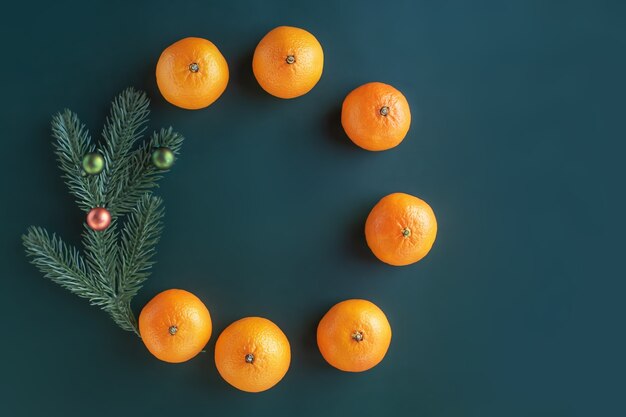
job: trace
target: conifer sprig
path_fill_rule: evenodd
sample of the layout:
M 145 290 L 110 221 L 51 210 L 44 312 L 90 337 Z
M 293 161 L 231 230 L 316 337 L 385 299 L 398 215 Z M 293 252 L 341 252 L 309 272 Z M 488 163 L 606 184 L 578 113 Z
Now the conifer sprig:
M 102 204 L 104 199 L 104 192 L 100 181 L 94 177 L 83 175 L 82 160 L 84 155 L 95 150 L 95 145 L 91 143 L 91 139 L 85 125 L 81 123 L 76 114 L 67 109 L 55 115 L 52 120 L 52 136 L 56 139 L 54 146 L 60 168 L 63 172 L 63 177 L 70 191 L 75 197 L 80 208 L 85 211 Z
M 131 308 L 131 302 L 147 278 L 154 263 L 153 256 L 163 228 L 163 215 L 162 200 L 150 194 L 165 171 L 157 169 L 151 162 L 151 155 L 155 148 L 168 147 L 178 156 L 184 138 L 170 128 L 154 132 L 150 139 L 136 146 L 146 128 L 149 114 L 149 101 L 144 93 L 129 88 L 116 97 L 102 134 L 104 142 L 100 144 L 93 143 L 85 126 L 72 111 L 66 110 L 53 117 L 52 124 L 55 152 L 66 183 L 80 208 L 86 212 L 97 206 L 105 207 L 112 215 L 112 223 L 105 231 L 94 231 L 85 224 L 82 237 L 83 252 L 66 244 L 57 236 L 39 227 L 30 227 L 22 239 L 30 261 L 49 279 L 106 311 L 121 328 L 139 334 L 136 320 Z M 82 168 L 83 157 L 88 153 L 98 151 L 104 156 L 104 170 L 98 175 L 86 175 Z

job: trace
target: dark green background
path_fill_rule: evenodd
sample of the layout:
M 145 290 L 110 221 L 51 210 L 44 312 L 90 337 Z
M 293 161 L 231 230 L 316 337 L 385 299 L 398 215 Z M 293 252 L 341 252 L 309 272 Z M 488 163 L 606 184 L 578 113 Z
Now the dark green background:
M 620 1 L 584 1 L 290 2 L 284 1 L 204 2 L 153 1 L 17 3 L 2 10 L 1 120 L 2 154 L 1 248 L 2 364 L 1 414 L 9 416 L 61 415 L 100 416 L 136 415 L 287 416 L 603 416 L 624 415 L 624 311 L 624 152 L 626 9 Z M 65 107 L 75 110 L 98 138 L 111 99 L 127 85 L 146 90 L 152 100 L 151 129 L 172 125 L 187 137 L 182 156 L 158 193 L 165 199 L 166 225 L 154 273 L 134 303 L 136 312 L 157 292 L 172 287 L 188 289 L 204 299 L 214 317 L 214 334 L 205 353 L 182 365 L 165 364 L 150 356 L 138 338 L 119 330 L 106 315 L 46 280 L 25 260 L 19 237 L 30 224 L 41 225 L 77 244 L 84 219 L 61 182 L 51 149 L 49 123 L 52 114 Z M 292 343 L 293 364 L 282 383 L 258 396 L 235 391 L 218 377 L 212 358 L 215 338 L 228 323 L 250 314 L 270 318 L 282 328 Z M 387 357 L 376 369 L 360 374 L 342 373 L 325 364 L 315 345 L 316 322 L 332 304 L 352 296 L 370 299 L 385 311 L 395 332 Z M 439 235 L 430 255 L 417 265 L 394 269 L 375 260 L 365 245 L 362 230 L 367 213 L 379 198 L 396 190 L 416 195 L 430 202 L 439 220 Z M 155 86 L 154 67 L 162 49 L 186 35 L 206 37 L 216 43 L 229 63 L 232 78 L 224 95 L 208 109 L 187 112 L 165 103 Z M 255 45 L 269 29 L 284 24 L 303 27 L 315 34 L 325 49 L 324 75 L 308 95 L 286 102 L 263 93 L 251 74 L 251 58 Z M 408 137 L 398 148 L 380 153 L 365 152 L 351 144 L 339 126 L 340 103 L 350 90 L 367 81 L 388 81 L 406 94 L 414 117 Z

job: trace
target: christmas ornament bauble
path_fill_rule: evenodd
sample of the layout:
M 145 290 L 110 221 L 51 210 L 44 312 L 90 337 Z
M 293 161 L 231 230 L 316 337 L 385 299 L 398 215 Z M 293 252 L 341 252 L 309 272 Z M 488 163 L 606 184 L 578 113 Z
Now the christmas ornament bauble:
M 109 227 L 111 220 L 111 214 L 107 209 L 100 207 L 95 208 L 91 209 L 87 215 L 87 223 L 89 227 L 95 231 L 102 231 Z
M 102 155 L 98 153 L 94 152 L 95 153 L 89 153 L 85 155 L 82 162 L 83 168 L 86 173 L 90 175 L 95 175 L 100 173 L 104 168 L 104 159 Z
M 161 147 L 154 150 L 152 154 L 152 162 L 156 168 L 163 170 L 169 169 L 173 166 L 175 159 L 174 154 L 171 149 L 165 147 Z

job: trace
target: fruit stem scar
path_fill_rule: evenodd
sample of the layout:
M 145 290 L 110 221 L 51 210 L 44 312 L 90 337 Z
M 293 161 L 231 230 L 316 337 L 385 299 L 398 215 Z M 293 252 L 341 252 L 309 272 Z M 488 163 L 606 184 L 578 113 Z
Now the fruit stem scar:
M 387 106 L 383 106 L 380 110 L 380 114 L 383 116 L 387 116 L 389 113 L 389 107 Z
M 411 230 L 407 227 L 406 227 L 402 230 L 402 234 L 404 238 L 407 238 L 411 236 Z
M 364 337 L 363 338 L 363 333 L 359 331 L 355 331 L 351 336 L 356 342 L 360 342 L 362 341 Z
M 199 71 L 199 65 L 196 63 L 194 62 L 189 65 L 189 71 L 193 73 L 195 73 Z
M 246 355 L 245 356 L 245 362 L 248 363 L 252 364 L 254 361 L 254 355 L 250 353 Z
M 295 63 L 295 59 L 294 55 L 288 55 L 286 59 L 286 61 L 288 64 L 292 64 Z
M 178 329 L 179 328 L 175 325 L 171 325 L 168 330 L 169 334 L 173 336 L 174 335 L 177 333 Z

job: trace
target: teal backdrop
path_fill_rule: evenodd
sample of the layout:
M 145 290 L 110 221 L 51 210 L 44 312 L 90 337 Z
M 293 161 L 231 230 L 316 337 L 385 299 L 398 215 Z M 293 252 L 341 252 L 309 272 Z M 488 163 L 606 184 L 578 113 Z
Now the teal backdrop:
M 306 1 L 160 1 L 20 2 L 3 6 L 0 29 L 2 40 L 0 260 L 2 321 L 0 413 L 4 416 L 348 416 L 624 416 L 624 387 L 624 184 L 626 3 L 618 1 Z M 152 100 L 151 130 L 171 125 L 186 136 L 182 156 L 156 192 L 165 199 L 166 223 L 154 272 L 132 305 L 136 312 L 159 291 L 174 287 L 193 291 L 209 306 L 215 330 L 205 352 L 187 363 L 172 366 L 154 359 L 135 335 L 121 331 L 104 313 L 48 281 L 26 261 L 19 237 L 30 224 L 41 225 L 77 245 L 84 219 L 61 180 L 52 151 L 49 125 L 52 114 L 66 107 L 76 111 L 98 139 L 112 97 L 130 85 L 146 91 Z M 292 366 L 282 382 L 266 393 L 251 395 L 233 389 L 218 376 L 213 360 L 215 338 L 232 321 L 252 314 L 269 318 L 283 329 L 292 345 Z M 375 369 L 359 374 L 342 373 L 326 364 L 316 348 L 315 331 L 318 320 L 335 302 L 356 297 L 369 299 L 385 310 L 394 331 L 386 359 Z M 439 220 L 439 234 L 431 254 L 415 265 L 394 269 L 375 260 L 364 243 L 363 228 L 368 211 L 382 196 L 400 190 L 430 202 Z M 157 91 L 153 69 L 163 48 L 187 35 L 205 37 L 217 44 L 228 62 L 232 78 L 223 96 L 206 110 L 186 111 L 167 104 Z M 251 72 L 252 50 L 264 34 L 277 25 L 294 25 L 312 31 L 324 47 L 325 63 L 322 79 L 309 94 L 293 100 L 280 100 L 262 92 Z M 393 150 L 373 154 L 352 145 L 339 122 L 341 101 L 352 88 L 369 81 L 386 81 L 406 93 L 414 118 L 407 140 Z

